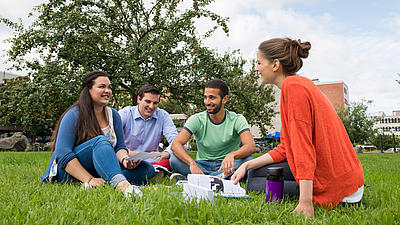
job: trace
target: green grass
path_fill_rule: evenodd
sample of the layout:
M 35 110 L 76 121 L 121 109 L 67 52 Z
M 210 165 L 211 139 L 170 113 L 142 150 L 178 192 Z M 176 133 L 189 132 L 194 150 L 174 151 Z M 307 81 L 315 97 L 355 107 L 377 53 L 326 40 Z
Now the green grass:
M 357 208 L 338 207 L 331 211 L 316 207 L 316 219 L 306 219 L 302 216 L 290 213 L 297 205 L 297 200 L 286 199 L 280 204 L 265 204 L 265 195 L 249 193 L 252 198 L 244 200 L 220 200 L 213 203 L 205 201 L 197 202 L 186 202 L 170 193 L 181 191 L 174 183 L 165 178 L 154 180 L 143 190 L 144 196 L 140 199 L 127 199 L 121 194 L 109 187 L 86 190 L 82 190 L 80 184 L 43 184 L 40 180 L 51 154 L 46 152 L 32 153 L 0 152 L 0 224 L 250 224 L 394 224 L 400 224 L 400 197 L 399 193 L 400 177 L 400 154 L 358 154 L 363 165 L 366 184 L 372 187 L 367 188 L 361 207 Z

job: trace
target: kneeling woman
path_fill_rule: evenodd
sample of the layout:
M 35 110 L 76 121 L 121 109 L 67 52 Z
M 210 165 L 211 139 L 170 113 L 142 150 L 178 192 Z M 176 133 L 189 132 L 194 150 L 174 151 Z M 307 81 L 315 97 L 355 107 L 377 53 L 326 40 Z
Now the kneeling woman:
M 55 181 L 63 182 L 74 181 L 86 182 L 93 187 L 105 185 L 107 183 L 111 185 L 116 189 L 130 196 L 132 192 L 141 196 L 140 190 L 134 185 L 144 184 L 154 176 L 154 170 L 152 165 L 144 161 L 135 163 L 124 159 L 128 156 L 128 152 L 125 146 L 121 119 L 117 111 L 107 106 L 112 94 L 110 81 L 108 77 L 104 72 L 98 71 L 92 71 L 86 75 L 83 81 L 83 86 L 78 101 L 67 109 L 61 117 L 55 130 L 53 136 L 53 143 L 52 148 L 54 151 L 42 180 L 50 182 Z
M 300 189 L 299 203 L 294 212 L 302 212 L 307 216 L 314 217 L 313 202 L 327 208 L 335 207 L 339 202 L 355 203 L 360 201 L 363 195 L 363 190 L 364 179 L 362 166 L 354 151 L 346 131 L 333 106 L 327 98 L 312 81 L 304 77 L 295 75 L 302 66 L 302 58 L 307 58 L 311 47 L 309 42 L 302 42 L 285 38 L 277 38 L 262 42 L 258 48 L 257 59 L 258 63 L 257 70 L 261 75 L 262 84 L 274 84 L 281 89 L 281 97 L 280 110 L 282 127 L 281 132 L 281 144 L 273 150 L 262 156 L 245 163 L 236 171 L 232 178 L 236 184 L 246 173 L 250 169 L 254 169 L 274 163 L 278 163 L 286 160 L 294 177 L 299 185 Z

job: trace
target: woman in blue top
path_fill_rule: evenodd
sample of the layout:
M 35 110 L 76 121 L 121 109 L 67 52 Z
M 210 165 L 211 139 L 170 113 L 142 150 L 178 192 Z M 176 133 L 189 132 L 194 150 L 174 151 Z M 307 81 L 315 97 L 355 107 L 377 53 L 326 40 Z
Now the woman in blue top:
M 154 176 L 154 170 L 152 165 L 144 161 L 134 162 L 125 160 L 128 156 L 128 152 L 125 146 L 121 119 L 117 111 L 107 106 L 112 94 L 110 81 L 108 77 L 104 72 L 98 71 L 92 71 L 85 76 L 81 92 L 78 101 L 67 109 L 61 117 L 53 134 L 53 143 L 52 148 L 54 152 L 51 158 L 45 174 L 41 180 L 50 182 L 55 180 L 60 182 L 79 181 L 87 184 L 91 187 L 102 186 L 108 183 L 118 190 L 130 196 L 132 192 L 139 196 L 142 194 L 136 186 L 130 184 L 143 184 Z

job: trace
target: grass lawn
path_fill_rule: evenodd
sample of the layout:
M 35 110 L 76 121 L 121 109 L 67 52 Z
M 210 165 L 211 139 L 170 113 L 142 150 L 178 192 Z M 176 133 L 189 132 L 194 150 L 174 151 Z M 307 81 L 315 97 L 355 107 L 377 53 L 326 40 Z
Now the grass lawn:
M 186 202 L 170 193 L 182 190 L 166 178 L 152 180 L 150 184 L 143 189 L 144 194 L 142 199 L 127 199 L 120 193 L 116 192 L 110 187 L 82 190 L 80 184 L 43 184 L 40 179 L 44 172 L 51 154 L 47 152 L 24 153 L 0 152 L 0 224 L 250 224 L 394 224 L 400 224 L 400 154 L 358 154 L 364 168 L 366 185 L 372 186 L 366 189 L 362 205 L 358 208 L 347 208 L 339 206 L 331 211 L 320 208 L 315 209 L 316 219 L 306 219 L 302 216 L 290 213 L 297 205 L 297 200 L 286 199 L 280 204 L 265 204 L 265 194 L 248 193 L 253 198 L 242 200 L 220 200 L 213 203 L 205 201 L 197 202 Z

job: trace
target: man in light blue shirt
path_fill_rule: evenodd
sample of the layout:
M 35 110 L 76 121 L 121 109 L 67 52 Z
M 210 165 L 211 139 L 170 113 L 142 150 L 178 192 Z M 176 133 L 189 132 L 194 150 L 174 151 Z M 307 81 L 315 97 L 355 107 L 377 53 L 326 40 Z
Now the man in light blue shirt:
M 137 106 L 129 106 L 119 110 L 122 121 L 123 130 L 124 130 L 125 143 L 128 149 L 132 151 L 153 152 L 158 151 L 159 144 L 163 135 L 170 145 L 178 134 L 175 126 L 169 114 L 165 110 L 157 108 L 160 100 L 160 90 L 153 85 L 147 84 L 142 86 L 139 90 L 137 98 Z M 172 153 L 169 146 L 161 155 L 160 160 L 169 159 Z

